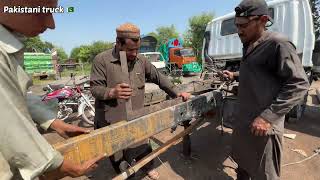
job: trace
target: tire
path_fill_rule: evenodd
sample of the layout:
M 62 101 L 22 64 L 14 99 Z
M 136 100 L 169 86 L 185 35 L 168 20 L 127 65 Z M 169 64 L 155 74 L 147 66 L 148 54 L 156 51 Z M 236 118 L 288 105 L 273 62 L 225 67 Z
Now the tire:
M 91 125 L 95 124 L 94 123 L 94 118 L 95 114 L 93 110 L 92 111 L 91 107 L 84 103 L 83 104 L 81 107 L 82 108 L 81 112 L 84 112 L 81 115 L 83 120 L 87 123 Z
M 60 119 L 64 121 L 68 118 L 70 118 L 68 117 L 72 114 L 73 110 L 70 108 L 66 108 L 68 109 L 61 111 L 62 110 L 58 110 L 57 115 L 57 119 Z

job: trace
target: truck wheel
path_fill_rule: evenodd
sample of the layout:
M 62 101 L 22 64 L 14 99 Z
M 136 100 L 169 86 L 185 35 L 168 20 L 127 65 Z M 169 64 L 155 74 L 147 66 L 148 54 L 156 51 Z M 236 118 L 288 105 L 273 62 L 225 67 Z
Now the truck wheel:
M 174 77 L 178 77 L 179 75 L 179 69 L 177 65 L 175 63 L 173 66 L 172 64 L 171 72 L 171 76 Z

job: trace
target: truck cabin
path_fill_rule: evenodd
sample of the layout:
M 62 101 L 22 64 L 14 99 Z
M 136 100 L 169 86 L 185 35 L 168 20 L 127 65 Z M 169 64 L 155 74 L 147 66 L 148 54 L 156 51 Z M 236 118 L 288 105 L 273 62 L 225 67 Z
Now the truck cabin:
M 309 69 L 313 66 L 312 61 L 312 56 L 315 40 L 313 30 L 313 23 L 311 9 L 308 0 L 271 0 L 267 2 L 269 9 L 269 14 L 273 19 L 275 23 L 267 25 L 267 30 L 272 31 L 279 32 L 286 35 L 293 43 L 296 47 L 297 51 L 301 58 L 303 66 L 307 69 Z M 202 59 L 206 66 L 214 64 L 218 68 L 234 71 L 238 70 L 242 54 L 242 44 L 238 36 L 236 27 L 234 24 L 234 12 L 216 18 L 209 22 L 206 28 L 203 44 Z
M 197 61 L 196 60 L 194 52 L 192 48 L 170 48 L 170 61 L 173 62 L 177 64 L 179 68 L 183 68 L 182 67 L 183 64 L 187 64 L 193 62 Z

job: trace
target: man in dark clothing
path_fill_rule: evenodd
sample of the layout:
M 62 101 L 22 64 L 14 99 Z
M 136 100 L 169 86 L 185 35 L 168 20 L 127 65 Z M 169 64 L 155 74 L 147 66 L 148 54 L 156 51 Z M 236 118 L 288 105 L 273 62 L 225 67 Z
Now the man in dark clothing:
M 148 79 L 157 85 L 172 97 L 181 97 L 185 100 L 189 99 L 190 93 L 179 93 L 171 82 L 154 67 L 147 59 L 140 55 L 137 54 L 140 46 L 140 31 L 138 27 L 130 23 L 126 23 L 118 27 L 116 31 L 117 33 L 116 46 L 112 49 L 101 53 L 96 56 L 93 63 L 90 82 L 92 95 L 96 98 L 95 109 L 95 127 L 98 128 L 104 127 L 122 120 L 126 120 L 126 107 L 123 99 L 127 99 L 131 98 L 132 106 L 133 111 L 143 108 L 144 106 L 145 79 Z M 142 142 L 137 145 L 123 151 L 124 160 L 130 163 L 137 161 L 147 154 L 151 152 L 151 146 L 146 142 Z M 120 60 L 119 51 L 125 51 L 127 59 L 130 83 L 130 86 L 125 83 L 125 78 L 122 73 Z M 114 168 L 119 173 L 120 171 L 119 166 L 122 159 L 115 156 L 110 157 Z M 153 179 L 157 179 L 159 175 L 154 170 L 150 171 L 152 169 L 150 163 L 147 169 L 149 177 Z
M 233 79 L 239 75 L 239 84 L 238 99 L 240 105 L 238 109 L 233 135 L 233 151 L 232 155 L 234 159 L 238 164 L 238 179 L 273 180 L 280 180 L 280 172 L 282 149 L 282 140 L 284 128 L 284 118 L 287 113 L 305 97 L 309 87 L 309 83 L 301 62 L 296 52 L 295 47 L 287 38 L 277 33 L 266 31 L 266 25 L 268 21 L 273 22 L 268 13 L 268 8 L 265 0 L 243 0 L 235 9 L 236 13 L 235 24 L 238 30 L 238 34 L 243 44 L 243 57 L 241 63 L 239 72 L 234 72 L 224 71 L 226 77 Z

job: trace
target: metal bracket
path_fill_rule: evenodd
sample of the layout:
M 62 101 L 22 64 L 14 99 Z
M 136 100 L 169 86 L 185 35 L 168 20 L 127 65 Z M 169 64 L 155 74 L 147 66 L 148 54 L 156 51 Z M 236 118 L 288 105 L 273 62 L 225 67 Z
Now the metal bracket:
M 193 98 L 187 102 L 185 103 L 179 104 L 173 107 L 174 109 L 174 120 L 175 124 L 171 127 L 171 132 L 175 131 L 178 125 L 185 121 L 188 121 L 194 118 L 198 118 L 202 116 L 205 112 L 219 108 L 223 99 L 222 93 L 217 91 L 214 92 L 216 93 L 206 93 Z

